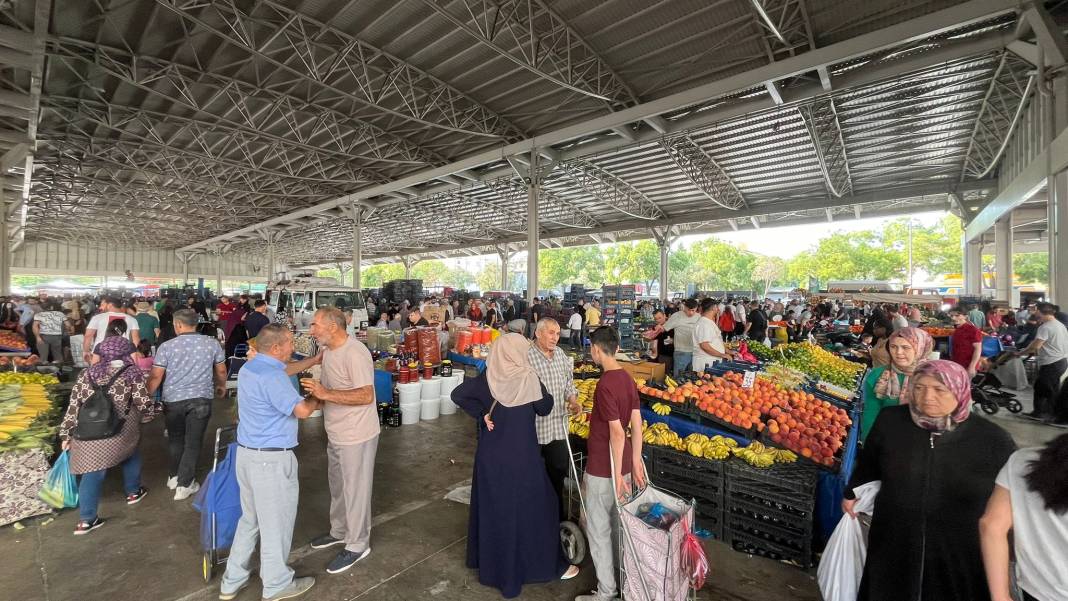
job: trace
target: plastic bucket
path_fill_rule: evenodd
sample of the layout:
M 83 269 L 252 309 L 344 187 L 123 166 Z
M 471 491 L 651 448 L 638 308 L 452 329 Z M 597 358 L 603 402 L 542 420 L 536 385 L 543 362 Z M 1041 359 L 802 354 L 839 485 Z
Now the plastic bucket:
M 441 377 L 441 383 L 440 396 L 450 396 L 453 390 L 460 384 L 460 380 L 456 374 L 448 377 Z
M 422 384 L 420 381 L 415 383 L 398 384 L 399 400 L 402 405 L 407 403 L 408 404 L 417 403 L 420 399 Z
M 440 407 L 440 398 L 436 399 L 422 400 L 421 405 L 420 419 L 425 420 L 434 420 L 439 417 Z
M 442 380 L 440 376 L 435 376 L 434 378 L 420 381 L 421 389 L 421 400 L 427 400 L 438 399 L 441 394 L 441 386 Z
M 419 422 L 422 408 L 422 402 L 414 402 L 416 403 L 401 404 L 401 421 L 402 425 L 411 425 Z
M 456 352 L 459 354 L 463 354 L 469 346 L 471 346 L 473 339 L 473 333 L 469 330 L 460 330 L 457 335 Z
M 457 412 L 457 405 L 451 400 L 451 396 L 447 395 L 442 395 L 439 402 L 440 406 L 439 411 L 441 415 L 451 415 Z

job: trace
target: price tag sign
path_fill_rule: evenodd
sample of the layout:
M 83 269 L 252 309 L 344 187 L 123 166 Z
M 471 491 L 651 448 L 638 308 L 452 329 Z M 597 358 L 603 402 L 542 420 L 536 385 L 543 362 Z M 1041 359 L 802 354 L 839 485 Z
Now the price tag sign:
M 756 375 L 756 371 L 746 371 L 744 377 L 743 376 L 742 388 L 748 389 L 753 387 L 755 381 Z

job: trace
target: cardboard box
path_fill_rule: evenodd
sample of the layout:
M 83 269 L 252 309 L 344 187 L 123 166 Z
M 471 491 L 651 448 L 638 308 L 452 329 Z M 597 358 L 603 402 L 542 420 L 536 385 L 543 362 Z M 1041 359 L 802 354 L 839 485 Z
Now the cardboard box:
M 663 381 L 665 377 L 665 364 L 645 361 L 631 363 L 627 362 L 621 362 L 622 368 L 630 374 L 635 379 L 639 379 Z

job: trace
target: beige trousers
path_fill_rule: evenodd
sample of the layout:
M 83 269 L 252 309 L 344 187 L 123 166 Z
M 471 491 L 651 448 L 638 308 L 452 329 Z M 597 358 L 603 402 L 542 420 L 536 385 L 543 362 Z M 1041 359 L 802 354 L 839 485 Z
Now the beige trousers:
M 352 552 L 361 553 L 368 548 L 372 521 L 371 502 L 374 467 L 379 437 L 375 437 L 362 443 L 341 446 L 330 443 L 327 449 L 329 486 L 331 498 L 329 514 L 330 522 L 330 536 L 345 541 L 345 549 Z

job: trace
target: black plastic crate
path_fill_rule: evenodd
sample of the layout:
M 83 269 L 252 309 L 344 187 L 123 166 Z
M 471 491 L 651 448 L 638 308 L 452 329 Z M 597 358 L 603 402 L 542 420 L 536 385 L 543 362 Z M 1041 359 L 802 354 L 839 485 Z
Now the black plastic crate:
M 730 504 L 737 499 L 753 507 L 757 507 L 775 511 L 788 519 L 811 520 L 815 509 L 815 497 L 798 498 L 795 493 L 786 492 L 764 488 L 750 488 L 733 483 L 728 480 L 725 489 L 725 503 Z
M 725 519 L 737 519 L 746 521 L 779 536 L 786 538 L 811 538 L 813 526 L 812 514 L 803 517 L 736 496 L 731 496 L 726 501 L 724 509 Z
M 710 478 L 719 478 L 721 488 L 724 471 L 724 462 L 694 457 L 688 454 L 664 447 L 650 446 L 643 445 L 643 449 L 648 448 L 650 456 L 654 457 L 658 470 L 661 464 L 672 465 L 673 471 L 678 477 L 684 477 L 694 481 L 700 482 Z
M 814 498 L 819 469 L 812 465 L 798 462 L 794 463 L 778 464 L 768 468 L 758 468 L 751 466 L 743 461 L 736 460 L 728 462 L 727 469 L 727 478 L 729 483 L 744 484 L 750 484 L 757 487 L 766 486 L 781 490 L 787 493 L 793 493 L 802 498 L 810 497 Z
M 715 538 L 719 540 L 723 540 L 724 532 L 724 518 L 721 508 L 706 505 L 698 502 L 695 508 L 695 521 L 698 529 L 702 529 L 708 531 Z
M 651 477 L 654 485 L 675 493 L 686 499 L 694 499 L 698 505 L 711 505 L 722 511 L 724 506 L 724 492 L 722 481 L 718 481 L 713 477 L 698 481 L 676 475 L 670 471 L 673 466 L 668 463 L 657 463 L 655 478 Z M 668 471 L 663 470 L 667 467 Z
M 812 546 L 812 532 L 793 533 L 782 528 L 774 526 L 763 521 L 725 512 L 724 517 L 724 524 L 725 530 L 733 534 L 740 533 L 746 536 L 757 538 L 777 546 L 785 550 L 791 550 L 797 553 L 811 552 Z
M 788 561 L 805 568 L 814 566 L 811 539 L 804 541 L 790 541 L 795 544 L 781 544 L 767 538 L 763 533 L 748 531 L 741 527 L 736 527 L 729 519 L 724 528 L 723 539 L 736 551 L 780 561 Z

